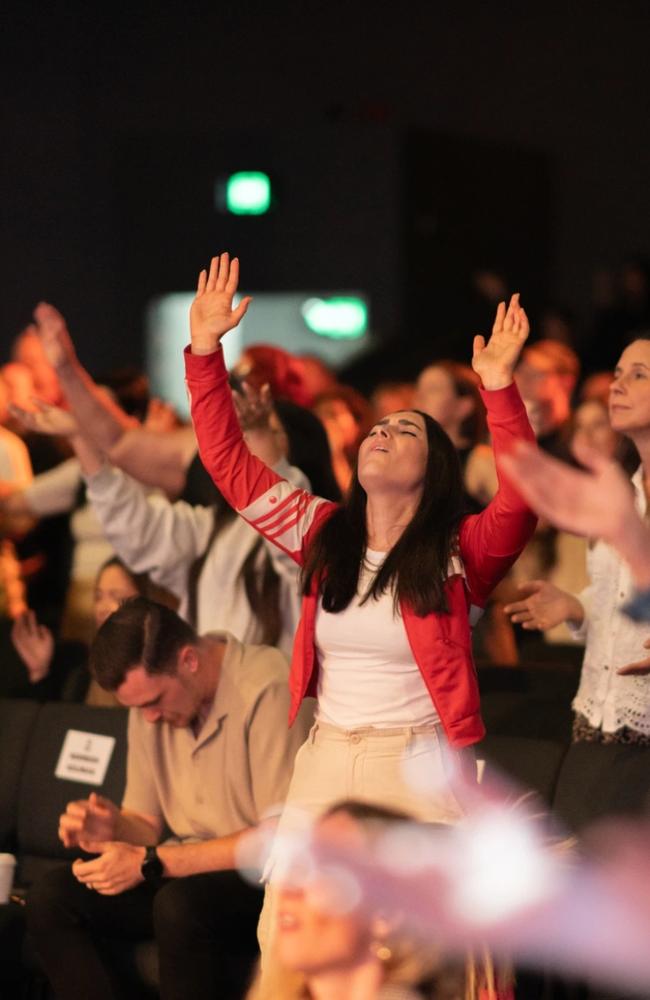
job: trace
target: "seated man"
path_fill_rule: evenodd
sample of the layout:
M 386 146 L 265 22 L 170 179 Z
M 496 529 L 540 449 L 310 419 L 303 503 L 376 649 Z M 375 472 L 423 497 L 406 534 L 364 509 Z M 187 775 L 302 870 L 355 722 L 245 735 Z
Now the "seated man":
M 102 687 L 115 692 L 120 702 L 130 708 L 126 789 L 121 807 L 92 793 L 88 800 L 70 803 L 60 821 L 59 834 L 64 844 L 95 856 L 51 873 L 33 886 L 28 899 L 27 920 L 34 942 L 57 998 L 111 1000 L 126 995 L 101 951 L 101 938 L 135 941 L 155 937 L 159 947 L 162 998 L 239 997 L 243 992 L 249 967 L 256 955 L 255 931 L 263 893 L 242 880 L 235 869 L 237 845 L 243 833 L 277 810 L 285 796 L 296 751 L 307 735 L 308 714 L 288 730 L 288 667 L 282 654 L 272 647 L 244 645 L 227 633 L 212 633 L 198 638 L 188 624 L 165 607 L 140 597 L 128 601 L 102 625 L 91 649 L 90 668 Z M 166 828 L 173 838 L 161 840 Z

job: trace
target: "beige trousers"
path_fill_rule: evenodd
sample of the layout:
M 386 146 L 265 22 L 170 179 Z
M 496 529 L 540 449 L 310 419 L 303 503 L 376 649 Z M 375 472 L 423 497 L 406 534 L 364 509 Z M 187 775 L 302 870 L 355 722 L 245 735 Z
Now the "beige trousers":
M 462 812 L 449 787 L 450 771 L 461 762 L 461 754 L 450 749 L 441 725 L 392 729 L 369 728 L 346 730 L 317 721 L 296 757 L 293 775 L 276 834 L 276 844 L 285 836 L 294 834 L 337 802 L 352 799 L 402 811 L 421 821 L 451 823 L 459 819 Z M 271 945 L 276 914 L 273 884 L 274 849 L 264 872 L 267 886 L 258 929 L 258 936 L 263 960 Z

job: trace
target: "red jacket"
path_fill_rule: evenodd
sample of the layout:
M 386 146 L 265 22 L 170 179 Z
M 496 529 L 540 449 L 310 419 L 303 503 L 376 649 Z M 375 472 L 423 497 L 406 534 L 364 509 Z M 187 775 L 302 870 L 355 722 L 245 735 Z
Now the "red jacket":
M 450 613 L 419 616 L 402 603 L 401 611 L 408 640 L 450 744 L 458 749 L 481 740 L 485 732 L 480 713 L 478 684 L 472 657 L 469 618 L 472 608 L 482 609 L 492 589 L 512 565 L 535 529 L 535 517 L 508 481 L 500 477 L 498 493 L 483 512 L 463 518 L 459 531 L 460 564 L 453 568 L 445 586 Z M 221 348 L 209 356 L 193 356 L 187 348 L 185 354 L 187 383 L 191 399 L 191 411 L 203 463 L 228 502 L 257 530 L 301 564 L 311 540 L 337 505 L 292 486 L 248 451 L 233 406 Z M 295 637 L 290 678 L 292 724 L 304 696 L 316 696 L 318 668 L 314 637 L 318 595 L 316 586 L 303 599 L 301 620 Z M 496 457 L 507 450 L 515 439 L 535 440 L 515 384 L 501 390 L 483 393 Z

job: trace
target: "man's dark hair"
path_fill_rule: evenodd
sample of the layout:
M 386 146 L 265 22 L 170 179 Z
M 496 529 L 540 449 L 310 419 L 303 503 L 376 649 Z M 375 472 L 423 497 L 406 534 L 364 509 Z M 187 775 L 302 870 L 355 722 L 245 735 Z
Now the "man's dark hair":
M 107 691 L 116 691 L 124 681 L 128 671 L 137 666 L 143 666 L 148 674 L 174 674 L 176 667 L 177 654 L 183 646 L 196 643 L 198 639 L 193 629 L 172 610 L 147 598 L 138 596 L 128 600 L 105 621 L 98 631 L 90 649 L 89 667 L 100 686 Z

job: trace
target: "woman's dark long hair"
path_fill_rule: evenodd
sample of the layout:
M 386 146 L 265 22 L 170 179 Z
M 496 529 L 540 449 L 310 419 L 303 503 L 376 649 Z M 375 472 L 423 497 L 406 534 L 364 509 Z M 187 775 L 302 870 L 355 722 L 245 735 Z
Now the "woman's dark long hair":
M 424 421 L 428 445 L 428 452 L 421 500 L 413 518 L 387 556 L 364 599 L 378 598 L 387 591 L 392 591 L 396 605 L 404 601 L 419 616 L 448 610 L 444 589 L 449 561 L 455 550 L 459 522 L 463 511 L 462 479 L 457 453 L 448 436 L 436 421 L 421 411 L 411 411 L 419 414 Z M 367 497 L 355 470 L 350 490 L 345 501 L 326 522 L 312 543 L 303 572 L 303 591 L 309 593 L 314 579 L 320 581 L 322 604 L 326 611 L 335 613 L 344 610 L 356 596 L 363 559 L 367 544 L 366 515 Z

